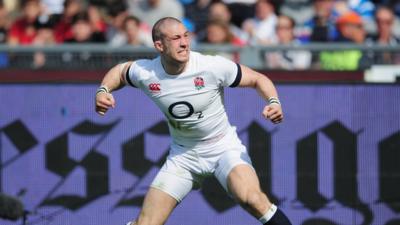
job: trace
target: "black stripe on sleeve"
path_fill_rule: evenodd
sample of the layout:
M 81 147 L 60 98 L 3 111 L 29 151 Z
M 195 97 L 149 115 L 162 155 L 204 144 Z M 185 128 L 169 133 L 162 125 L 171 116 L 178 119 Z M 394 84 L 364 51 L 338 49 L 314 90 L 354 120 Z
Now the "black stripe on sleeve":
M 130 64 L 127 70 L 126 69 L 125 78 L 126 80 L 131 86 L 136 88 L 136 87 L 131 80 L 129 76 L 129 71 L 131 66 Z
M 238 86 L 240 82 L 242 77 L 242 73 L 240 64 L 236 63 L 237 67 L 237 73 L 236 77 L 234 81 L 229 87 L 236 87 Z

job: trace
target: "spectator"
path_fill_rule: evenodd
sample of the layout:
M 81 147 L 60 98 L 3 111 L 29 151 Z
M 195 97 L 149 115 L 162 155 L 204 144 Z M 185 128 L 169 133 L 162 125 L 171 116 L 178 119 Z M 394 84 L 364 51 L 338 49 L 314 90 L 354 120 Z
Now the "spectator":
M 128 13 L 126 4 L 123 2 L 117 2 L 119 3 L 111 4 L 109 7 L 108 14 L 110 18 L 108 19 L 110 19 L 106 32 L 106 38 L 108 43 L 112 46 L 118 46 L 122 45 L 126 43 L 126 36 L 124 30 L 124 22 L 126 18 L 127 18 L 129 14 Z
M 21 17 L 19 18 L 12 24 L 8 34 L 8 43 L 12 45 L 28 45 L 32 43 L 36 35 L 36 30 L 34 24 L 37 19 L 41 13 L 40 0 L 26 0 L 22 2 L 22 7 L 23 13 Z
M 188 20 L 193 24 L 194 28 L 194 32 L 197 33 L 204 30 L 207 24 L 209 13 L 210 4 L 211 0 L 196 0 L 189 4 L 185 5 L 184 4 L 185 18 Z
M 87 9 L 86 8 L 88 15 L 89 21 L 91 26 L 95 33 L 96 32 L 103 33 L 103 35 L 105 35 L 107 27 L 107 25 L 103 19 L 101 15 L 100 11 L 98 7 L 94 5 L 89 5 Z
M 232 15 L 229 8 L 228 7 L 225 3 L 216 1 L 218 2 L 214 2 L 210 5 L 209 14 L 209 20 L 220 20 L 229 25 L 229 29 L 230 31 L 234 36 L 244 40 L 246 39 L 246 33 L 239 27 L 232 23 Z
M 72 30 L 72 38 L 66 40 L 65 42 L 70 43 L 98 43 L 105 42 L 105 36 L 104 32 L 97 30 L 96 29 L 92 24 L 89 18 L 89 17 L 88 13 L 84 12 L 82 12 L 74 16 L 72 23 L 71 32 Z
M 20 10 L 21 4 L 22 6 L 22 0 L 14 1 L 16 0 L 2 0 L 2 1 L 4 5 L 4 6 L 10 14 L 12 14 L 17 11 L 19 12 Z
M 366 69 L 372 64 L 372 60 L 369 54 L 365 54 L 359 50 L 344 50 L 342 51 L 335 51 L 329 52 L 327 51 L 321 52 L 320 56 L 321 68 L 327 70 L 353 70 Z M 354 12 L 348 12 L 338 18 L 337 22 L 337 26 L 340 33 L 340 36 L 337 41 L 340 43 L 344 43 L 363 44 L 366 38 L 366 32 L 363 26 L 363 22 L 361 16 Z
M 61 15 L 63 11 L 64 5 L 64 0 L 41 0 L 41 4 L 43 5 L 44 9 L 46 15 Z
M 393 26 L 395 19 L 394 13 L 390 7 L 382 6 L 377 9 L 375 16 L 375 18 L 377 29 L 377 34 L 370 36 L 367 40 L 370 42 L 375 43 L 380 45 L 393 46 L 400 44 L 400 40 L 393 33 Z M 392 54 L 388 52 L 383 52 L 381 53 L 376 53 L 374 59 L 375 63 L 380 64 L 387 64 L 400 63 L 399 54 Z
M 315 15 L 312 19 L 306 22 L 304 26 L 307 32 L 300 34 L 301 38 L 304 42 L 328 42 L 336 40 L 338 37 L 339 33 L 337 30 L 335 23 L 337 16 L 334 12 L 334 0 L 314 0 L 313 5 Z
M 244 21 L 254 16 L 254 5 L 256 4 L 257 0 L 222 0 L 222 2 L 226 4 L 231 12 L 232 16 L 231 22 L 236 25 L 236 26 L 241 27 Z M 274 3 L 278 2 L 280 1 L 274 1 Z
M 66 28 L 64 38 L 64 42 L 82 42 L 79 39 L 89 33 L 91 33 L 91 38 L 89 38 L 88 42 L 105 42 L 105 35 L 107 26 L 101 16 L 99 11 L 97 7 L 93 5 L 89 5 L 85 10 L 85 12 L 78 12 L 77 15 L 75 10 L 80 9 L 81 5 L 74 5 L 79 3 L 74 2 L 71 11 L 71 15 L 76 14 L 72 18 L 72 20 L 67 20 L 64 28 Z M 82 34 L 76 33 L 78 32 L 82 32 Z
M 373 28 L 374 28 L 373 24 L 374 18 L 375 5 L 369 0 L 337 0 L 335 4 L 335 9 L 339 15 L 343 15 L 344 14 L 352 11 L 356 13 L 362 17 L 364 29 L 368 32 L 373 32 Z
M 137 17 L 133 16 L 129 16 L 125 2 L 120 2 L 110 6 L 109 14 L 111 17 L 111 23 L 108 27 L 106 33 L 106 38 L 108 42 L 111 46 L 121 46 L 129 44 L 135 45 L 139 45 L 152 46 L 151 33 L 148 26 L 142 23 Z
M 395 21 L 395 17 L 394 13 L 391 8 L 384 6 L 382 6 L 377 9 L 375 16 L 375 20 L 377 28 L 377 33 L 371 37 L 372 40 L 377 43 L 384 45 L 396 45 L 400 43 L 398 38 L 393 34 L 393 25 Z
M 383 5 L 388 7 L 391 8 L 396 16 L 400 16 L 400 1 L 398 0 L 373 0 L 372 2 L 376 5 Z
M 147 46 L 149 47 L 153 45 L 153 44 L 150 33 L 143 32 L 143 30 L 141 30 L 141 22 L 138 18 L 133 16 L 128 16 L 125 20 L 123 25 L 125 34 L 126 34 L 126 43 L 127 45 L 136 46 Z
M 229 23 L 228 25 L 225 21 L 219 20 L 212 20 L 208 22 L 206 29 L 206 37 L 204 41 L 202 41 L 207 43 L 214 44 L 230 44 L 236 46 L 243 46 L 244 42 L 233 34 L 230 30 L 229 27 Z
M 339 17 L 336 22 L 339 32 L 339 37 L 336 41 L 343 42 L 347 42 L 359 44 L 363 44 L 365 40 L 366 34 L 365 30 L 364 30 L 362 18 L 361 19 L 360 15 L 355 12 L 349 12 Z
M 290 16 L 291 15 L 295 15 L 295 17 L 291 17 L 295 20 L 296 24 L 303 24 L 309 20 L 311 19 L 313 12 L 313 0 L 282 0 L 282 4 L 279 11 L 282 14 Z
M 258 0 L 255 6 L 255 15 L 252 19 L 247 19 L 243 24 L 243 30 L 248 34 L 247 41 L 249 44 L 258 45 L 256 44 L 266 45 L 270 44 L 275 37 L 275 28 L 277 21 L 277 17 L 274 11 L 274 7 L 270 0 Z
M 57 43 L 63 43 L 65 40 L 72 39 L 73 36 L 72 31 L 72 21 L 75 15 L 76 16 L 79 12 L 83 11 L 83 5 L 81 1 L 77 0 L 65 0 L 64 5 L 63 12 L 60 19 L 54 28 L 55 36 Z
M 265 54 L 267 67 L 271 69 L 301 70 L 308 69 L 311 63 L 311 53 L 307 51 L 295 50 L 271 52 Z M 301 43 L 295 39 L 294 32 L 295 23 L 294 19 L 284 15 L 278 16 L 278 21 L 276 27 L 277 41 L 273 44 L 282 45 L 297 45 Z
M 338 0 L 336 4 L 337 10 L 340 14 L 346 13 L 350 11 L 353 11 L 360 15 L 364 21 L 364 23 L 368 20 L 372 20 L 374 16 L 375 6 L 370 0 Z
M 41 46 L 46 45 L 51 45 L 55 44 L 55 39 L 54 34 L 52 29 L 53 27 L 52 21 L 49 21 L 43 22 L 38 19 L 34 24 L 36 31 L 37 34 L 36 35 L 33 44 Z
M 105 33 L 100 31 L 96 29 L 91 20 L 88 12 L 84 11 L 79 13 L 73 17 L 72 21 L 71 30 L 72 37 L 65 40 L 65 43 L 78 44 L 98 43 L 102 43 L 106 42 Z M 62 54 L 62 59 L 64 63 L 68 63 L 68 67 L 72 68 L 85 66 L 85 68 L 90 69 L 94 68 L 96 58 L 91 51 L 82 51 L 78 53 L 80 54 L 75 54 L 67 50 Z
M 4 4 L 2 0 L 0 0 L 0 43 L 2 44 L 6 43 L 7 39 L 7 33 L 9 25 L 8 15 L 9 13 Z M 3 52 L 0 52 L 0 68 L 3 68 L 7 66 L 9 62 L 7 53 Z
M 56 43 L 54 33 L 52 29 L 53 27 L 52 21 L 41 22 L 39 18 L 35 23 L 36 32 L 36 36 L 35 37 L 32 44 L 35 46 L 50 46 L 55 44 Z M 41 68 L 46 65 L 47 58 L 45 53 L 38 51 L 40 52 L 35 52 L 33 55 L 33 63 L 32 68 L 37 69 Z
M 0 43 L 5 43 L 7 40 L 7 32 L 9 27 L 8 12 L 6 8 L 3 3 L 4 2 L 0 0 Z
M 206 31 L 206 36 L 204 40 L 200 41 L 201 42 L 211 44 L 225 45 L 242 46 L 245 44 L 243 41 L 236 37 L 230 32 L 228 24 L 220 20 L 212 20 L 207 24 Z M 209 52 L 209 54 L 219 54 L 224 56 L 225 57 L 235 61 L 238 62 L 239 59 L 237 54 L 224 53 L 220 52 Z
M 183 7 L 179 1 L 175 0 L 144 0 L 130 1 L 128 0 L 128 9 L 131 15 L 137 16 L 139 18 L 149 26 L 153 26 L 155 22 L 164 17 L 170 16 L 182 20 L 184 16 L 184 11 Z

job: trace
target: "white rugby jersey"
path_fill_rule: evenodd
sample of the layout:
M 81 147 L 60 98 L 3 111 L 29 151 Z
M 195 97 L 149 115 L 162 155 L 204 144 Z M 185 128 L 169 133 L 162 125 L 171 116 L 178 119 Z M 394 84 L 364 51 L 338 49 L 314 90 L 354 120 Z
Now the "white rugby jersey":
M 178 75 L 171 75 L 166 73 L 162 66 L 160 56 L 152 60 L 144 59 L 133 62 L 126 74 L 126 80 L 131 86 L 139 88 L 145 92 L 158 106 L 165 115 L 168 121 L 169 130 L 175 144 L 187 147 L 191 147 L 205 143 L 209 143 L 221 138 L 226 134 L 231 127 L 224 107 L 223 96 L 223 87 L 234 87 L 238 85 L 242 77 L 240 66 L 235 63 L 220 56 L 209 56 L 194 52 L 190 52 L 190 58 L 184 72 Z

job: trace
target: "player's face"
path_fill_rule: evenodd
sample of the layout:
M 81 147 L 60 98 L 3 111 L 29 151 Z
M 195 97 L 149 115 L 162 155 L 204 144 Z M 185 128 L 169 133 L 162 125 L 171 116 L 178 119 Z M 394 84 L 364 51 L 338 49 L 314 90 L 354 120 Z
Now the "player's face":
M 180 63 L 184 63 L 188 62 L 189 58 L 190 46 L 190 37 L 189 33 L 182 23 L 169 23 L 168 26 L 163 26 L 162 32 L 164 36 L 161 42 L 162 42 L 161 54 L 165 57 L 173 61 Z

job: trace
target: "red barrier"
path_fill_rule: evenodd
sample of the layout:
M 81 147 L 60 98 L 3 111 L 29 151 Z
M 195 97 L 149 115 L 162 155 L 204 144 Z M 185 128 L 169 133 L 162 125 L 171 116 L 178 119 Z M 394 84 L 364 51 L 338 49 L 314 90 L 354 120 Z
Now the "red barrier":
M 53 83 L 64 82 L 80 82 L 87 83 L 100 82 L 106 71 L 107 70 L 61 70 L 57 71 L 53 70 L 28 70 L 7 69 L 3 70 L 0 70 L 0 83 L 26 83 L 49 82 Z M 274 81 L 281 82 L 363 82 L 364 71 L 320 71 L 314 70 L 294 71 L 262 70 L 261 72 L 265 74 Z

